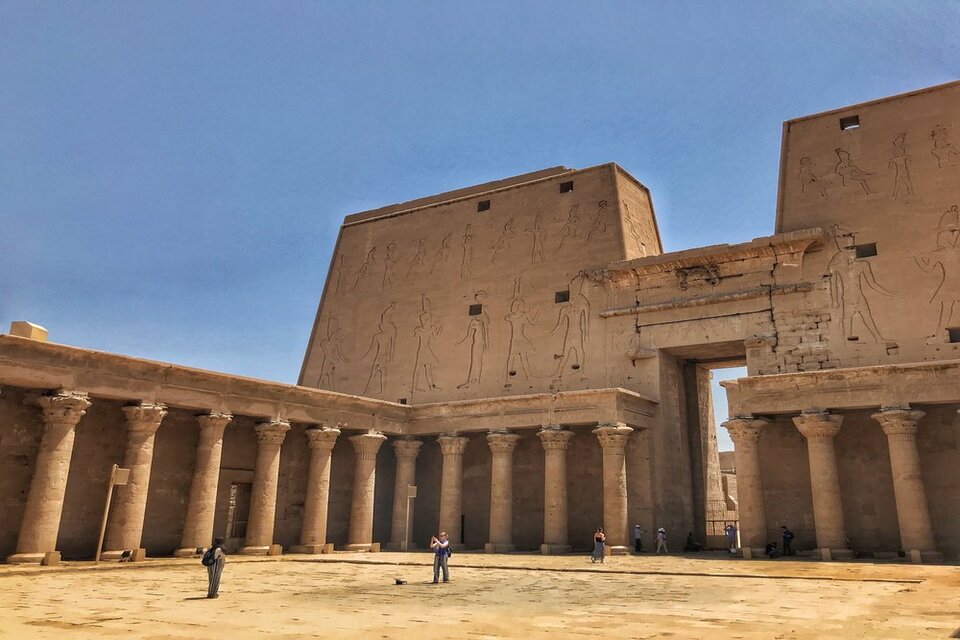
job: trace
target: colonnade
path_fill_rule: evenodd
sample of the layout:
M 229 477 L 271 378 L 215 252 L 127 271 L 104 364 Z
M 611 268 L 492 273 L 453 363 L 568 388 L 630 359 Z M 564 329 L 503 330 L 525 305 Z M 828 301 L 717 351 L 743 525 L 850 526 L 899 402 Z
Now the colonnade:
M 870 416 L 879 423 L 887 438 L 901 544 L 902 548 L 914 562 L 942 560 L 942 555 L 936 550 L 922 475 L 916 439 L 918 424 L 926 413 L 903 406 L 882 407 Z M 809 410 L 791 419 L 806 441 L 812 503 L 818 555 L 824 560 L 852 558 L 854 553 L 848 546 L 842 501 L 842 488 L 838 473 L 834 440 L 841 428 L 843 416 L 820 410 Z M 759 441 L 770 423 L 762 418 L 748 416 L 734 418 L 723 423 L 734 442 L 741 539 L 746 554 L 761 553 L 768 539 L 768 533 L 761 476 Z
M 44 427 L 15 553 L 7 559 L 11 562 L 40 562 L 57 553 L 56 546 L 77 424 L 91 405 L 89 396 L 83 392 L 62 391 L 38 398 Z M 125 551 L 133 551 L 136 559 L 146 554 L 141 545 L 156 434 L 168 412 L 164 404 L 145 402 L 123 408 L 126 422 L 126 442 L 122 466 L 131 470 L 128 483 L 117 488 L 107 527 L 104 558 L 117 558 Z M 224 434 L 234 417 L 228 413 L 212 412 L 197 416 L 198 442 L 184 526 L 176 556 L 191 556 L 212 542 Z M 281 448 L 291 427 L 289 421 L 277 419 L 256 424 L 257 450 L 245 543 L 241 552 L 252 555 L 281 553 L 274 540 Z M 310 453 L 300 543 L 290 549 L 295 552 L 316 553 L 333 550 L 326 540 L 332 452 L 341 430 L 318 425 L 305 430 Z M 567 452 L 573 432 L 556 425 L 545 425 L 536 432 L 544 451 L 544 535 L 541 550 L 545 554 L 568 552 Z M 603 520 L 608 542 L 615 552 L 627 549 L 628 537 L 625 448 L 633 429 L 621 423 L 607 423 L 592 429 L 603 450 Z M 485 435 L 491 455 L 490 511 L 488 553 L 513 550 L 513 458 L 520 435 L 499 429 Z M 387 437 L 373 430 L 349 436 L 355 457 L 347 549 L 368 551 L 373 545 L 374 494 L 377 453 Z M 436 438 L 442 456 L 439 525 L 457 545 L 460 539 L 463 498 L 463 458 L 469 439 L 456 433 L 445 433 Z M 408 514 L 408 487 L 416 484 L 416 460 L 423 441 L 407 436 L 393 441 L 397 462 L 390 544 L 398 549 L 406 540 L 413 514 Z

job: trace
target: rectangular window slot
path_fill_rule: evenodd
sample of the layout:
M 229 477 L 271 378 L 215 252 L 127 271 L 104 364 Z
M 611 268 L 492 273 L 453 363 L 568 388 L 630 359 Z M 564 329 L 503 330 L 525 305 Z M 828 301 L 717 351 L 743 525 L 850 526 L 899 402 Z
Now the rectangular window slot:
M 960 343 L 960 328 L 947 328 L 950 343 Z
M 479 201 L 477 205 L 477 212 L 481 212 L 489 210 L 491 204 L 490 200 L 486 200 L 482 201 Z
M 559 188 L 560 193 L 565 193 L 574 191 L 574 181 L 568 181 L 560 183 Z
M 482 313 L 482 309 L 483 305 L 481 304 L 471 304 L 469 307 L 468 315 L 473 316 L 479 315 Z
M 856 258 L 869 258 L 878 255 L 876 243 L 869 243 L 867 244 L 854 245 L 854 247 Z
M 564 290 L 560 291 L 555 291 L 555 303 L 559 304 L 567 302 L 570 300 L 570 294 L 569 290 Z
M 845 131 L 849 130 L 858 129 L 860 126 L 859 116 L 856 115 L 849 116 L 840 118 L 839 122 L 841 130 Z
M 408 404 L 408 399 L 406 398 L 402 398 L 398 400 L 398 402 L 399 404 L 406 405 Z

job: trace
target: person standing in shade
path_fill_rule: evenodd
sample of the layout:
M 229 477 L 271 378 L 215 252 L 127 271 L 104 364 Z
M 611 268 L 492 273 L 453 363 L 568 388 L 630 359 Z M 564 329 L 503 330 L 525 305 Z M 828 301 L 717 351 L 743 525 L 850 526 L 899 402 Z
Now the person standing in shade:
M 441 567 L 443 574 L 443 583 L 449 582 L 448 558 L 451 554 L 450 545 L 447 532 L 441 531 L 439 537 L 431 537 L 430 548 L 434 550 L 434 570 L 433 585 L 438 583 Z
M 729 550 L 731 554 L 735 554 L 737 546 L 737 528 L 732 522 L 725 527 L 725 532 L 727 540 Z
M 598 527 L 594 535 L 594 546 L 591 558 L 592 563 L 601 562 L 599 563 L 604 563 L 605 551 L 605 535 L 602 527 Z
M 633 531 L 635 544 L 635 552 L 639 554 L 642 550 L 642 539 L 643 531 L 640 524 L 636 524 Z
M 656 553 L 659 554 L 661 550 L 665 553 L 669 553 L 667 546 L 667 534 L 664 528 L 660 527 L 657 531 L 656 541 L 657 543 Z
M 223 538 L 216 538 L 212 546 L 206 551 L 201 560 L 203 565 L 206 566 L 208 574 L 208 598 L 219 598 L 218 594 L 221 576 L 224 568 L 226 555 L 223 549 Z
M 791 545 L 795 535 L 784 525 L 781 525 L 783 546 L 782 552 L 784 556 L 793 556 L 794 552 Z

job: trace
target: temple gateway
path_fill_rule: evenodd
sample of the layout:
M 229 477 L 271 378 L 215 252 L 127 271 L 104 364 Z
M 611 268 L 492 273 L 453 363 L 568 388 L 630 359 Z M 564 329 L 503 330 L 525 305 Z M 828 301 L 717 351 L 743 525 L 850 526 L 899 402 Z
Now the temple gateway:
M 739 243 L 663 253 L 650 191 L 615 163 L 579 170 L 558 167 L 348 216 L 341 227 L 297 385 L 280 384 L 50 343 L 38 326 L 18 322 L 0 341 L 0 553 L 11 563 L 94 557 L 113 465 L 130 470 L 128 482 L 115 488 L 103 544 L 105 558 L 194 554 L 221 535 L 234 550 L 255 555 L 421 547 L 439 527 L 458 545 L 494 553 L 525 549 L 557 554 L 589 546 L 594 528 L 602 525 L 615 552 L 626 550 L 634 523 L 717 545 L 725 523 L 738 522 L 744 556 L 754 555 L 787 524 L 796 535 L 793 547 L 823 559 L 903 556 L 916 562 L 956 558 L 960 548 L 960 170 L 960 81 L 785 122 L 774 235 Z M 725 384 L 732 418 L 724 423 L 735 445 L 735 478 L 721 472 L 709 392 L 712 369 L 745 365 L 748 375 Z

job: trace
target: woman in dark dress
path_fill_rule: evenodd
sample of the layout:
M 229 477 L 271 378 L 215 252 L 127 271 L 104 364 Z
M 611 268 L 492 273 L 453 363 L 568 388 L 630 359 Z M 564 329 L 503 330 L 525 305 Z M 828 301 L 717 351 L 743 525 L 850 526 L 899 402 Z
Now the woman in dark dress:
M 605 535 L 602 527 L 598 527 L 594 535 L 594 547 L 591 558 L 592 563 L 596 563 L 598 561 L 602 564 L 604 562 L 605 550 Z

